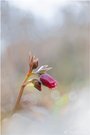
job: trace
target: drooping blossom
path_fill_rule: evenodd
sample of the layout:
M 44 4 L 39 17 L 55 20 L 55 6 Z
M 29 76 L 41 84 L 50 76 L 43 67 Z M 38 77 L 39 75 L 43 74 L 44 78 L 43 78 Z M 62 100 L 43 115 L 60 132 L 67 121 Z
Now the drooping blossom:
M 45 86 L 51 89 L 56 87 L 57 83 L 55 79 L 51 76 L 48 74 L 43 74 L 41 75 L 40 76 L 40 80 L 44 86 Z
M 34 87 L 40 91 L 42 90 L 41 87 L 41 82 L 37 79 L 33 79 L 32 82 L 34 85 Z

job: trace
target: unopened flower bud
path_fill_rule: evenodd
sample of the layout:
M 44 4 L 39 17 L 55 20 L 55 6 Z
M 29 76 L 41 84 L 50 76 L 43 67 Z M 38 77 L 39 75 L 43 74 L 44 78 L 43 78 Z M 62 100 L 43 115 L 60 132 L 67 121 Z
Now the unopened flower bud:
M 29 67 L 31 72 L 32 70 L 37 68 L 38 66 L 38 57 L 37 59 L 34 55 L 33 57 L 32 54 L 29 54 Z
M 38 59 L 36 57 L 33 61 L 33 64 L 32 69 L 36 69 L 38 66 Z
M 32 82 L 34 85 L 34 87 L 40 91 L 42 90 L 41 87 L 41 82 L 37 79 L 33 79 Z

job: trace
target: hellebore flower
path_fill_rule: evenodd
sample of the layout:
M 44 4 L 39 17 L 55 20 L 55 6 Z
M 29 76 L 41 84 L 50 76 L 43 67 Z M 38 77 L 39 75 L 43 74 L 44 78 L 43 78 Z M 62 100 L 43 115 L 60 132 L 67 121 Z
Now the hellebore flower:
M 40 80 L 44 86 L 45 86 L 51 89 L 56 87 L 57 83 L 55 79 L 51 76 L 48 74 L 43 74 L 41 75 L 40 76 Z
M 18 96 L 16 102 L 13 112 L 15 112 L 16 108 L 17 109 L 21 99 L 24 89 L 29 83 L 32 83 L 36 89 L 40 91 L 42 90 L 41 87 L 43 85 L 51 89 L 56 87 L 57 83 L 55 79 L 48 74 L 47 75 L 47 70 L 48 72 L 51 68 L 52 70 L 52 67 L 48 67 L 48 65 L 44 65 L 40 67 L 37 71 L 32 71 L 35 70 L 38 66 L 38 58 L 37 58 L 30 53 L 29 56 L 29 70 L 26 75 L 24 80 L 20 88 Z M 28 79 L 32 76 L 30 75 L 34 75 L 35 76 L 36 74 L 36 78 L 34 79 L 30 79 L 30 80 Z M 38 75 L 38 80 L 37 78 Z

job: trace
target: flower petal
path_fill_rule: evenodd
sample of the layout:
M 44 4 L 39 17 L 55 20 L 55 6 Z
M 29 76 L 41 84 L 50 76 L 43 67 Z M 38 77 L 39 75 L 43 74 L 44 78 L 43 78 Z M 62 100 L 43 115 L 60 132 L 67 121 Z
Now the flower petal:
M 40 76 L 40 80 L 42 83 L 42 84 L 51 89 L 56 87 L 57 83 L 56 81 L 53 77 L 48 74 L 43 74 L 41 75 Z

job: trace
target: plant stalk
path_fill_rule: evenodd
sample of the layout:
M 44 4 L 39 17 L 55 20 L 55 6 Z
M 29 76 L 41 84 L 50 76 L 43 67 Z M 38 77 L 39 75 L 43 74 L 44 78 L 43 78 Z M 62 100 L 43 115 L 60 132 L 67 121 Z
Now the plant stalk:
M 30 76 L 31 76 L 32 72 L 29 71 L 26 75 L 26 76 L 20 88 L 18 96 L 16 102 L 13 112 L 15 112 L 18 108 L 21 98 L 23 94 L 24 89 L 26 85 L 27 84 L 25 84 Z

